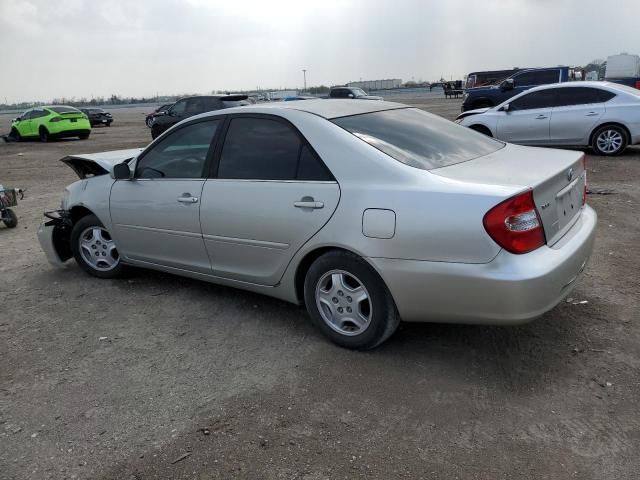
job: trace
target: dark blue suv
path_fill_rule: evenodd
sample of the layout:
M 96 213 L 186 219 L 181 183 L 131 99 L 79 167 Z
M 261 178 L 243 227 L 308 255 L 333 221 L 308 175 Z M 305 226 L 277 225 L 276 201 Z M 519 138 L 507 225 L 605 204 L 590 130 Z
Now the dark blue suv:
M 564 66 L 560 67 L 521 70 L 508 77 L 497 84 L 493 85 L 467 89 L 463 97 L 462 112 L 482 108 L 490 108 L 500 104 L 510 98 L 523 91 L 536 86 L 569 81 L 575 79 L 575 74 L 573 68 Z

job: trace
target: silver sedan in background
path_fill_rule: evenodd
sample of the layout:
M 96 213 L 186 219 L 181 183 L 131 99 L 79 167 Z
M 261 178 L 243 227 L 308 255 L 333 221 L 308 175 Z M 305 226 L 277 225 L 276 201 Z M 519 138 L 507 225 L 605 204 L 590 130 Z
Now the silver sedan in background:
M 567 146 L 591 146 L 596 153 L 603 155 L 617 155 L 623 152 L 627 146 L 640 143 L 640 90 L 609 82 L 568 82 L 535 87 L 522 93 L 493 108 L 467 111 L 457 117 L 457 123 L 493 137 L 509 142 L 526 145 Z
M 58 265 L 73 257 L 84 271 L 101 278 L 117 277 L 130 264 L 254 291 L 295 303 L 304 303 L 314 323 L 338 345 L 365 350 L 379 345 L 393 333 L 401 320 L 511 325 L 532 320 L 557 305 L 574 286 L 591 253 L 597 215 L 585 202 L 586 174 L 583 153 L 548 150 L 509 145 L 420 110 L 395 103 L 352 100 L 311 100 L 229 109 L 189 118 L 164 133 L 145 149 L 70 156 L 63 159 L 81 178 L 66 188 L 61 209 L 47 213 L 38 237 L 50 261 Z

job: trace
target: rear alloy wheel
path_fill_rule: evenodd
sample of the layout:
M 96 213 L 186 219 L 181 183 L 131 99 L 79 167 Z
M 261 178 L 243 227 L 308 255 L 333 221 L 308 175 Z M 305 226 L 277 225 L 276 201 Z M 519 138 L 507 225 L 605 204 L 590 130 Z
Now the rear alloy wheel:
M 49 141 L 50 137 L 49 133 L 45 127 L 41 127 L 39 130 L 39 138 L 41 142 L 45 143 Z
M 626 148 L 628 143 L 627 134 L 621 127 L 615 126 L 604 126 L 599 129 L 593 134 L 592 143 L 593 150 L 598 154 L 608 156 L 614 156 L 623 152 Z
M 334 251 L 321 256 L 312 265 L 306 275 L 304 288 L 305 304 L 314 323 L 335 343 L 344 347 L 363 350 L 374 348 L 386 340 L 396 329 L 400 320 L 393 300 L 383 281 L 371 266 L 357 256 L 344 251 Z
M 74 226 L 71 235 L 71 247 L 76 261 L 82 269 L 94 276 L 102 278 L 112 278 L 120 276 L 123 270 L 120 257 L 114 241 L 110 234 L 95 215 L 88 215 L 79 220 Z

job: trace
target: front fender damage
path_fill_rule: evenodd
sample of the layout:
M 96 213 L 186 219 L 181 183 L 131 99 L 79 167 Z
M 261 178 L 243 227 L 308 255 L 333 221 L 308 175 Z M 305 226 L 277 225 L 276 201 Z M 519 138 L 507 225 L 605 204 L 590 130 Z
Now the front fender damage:
M 43 213 L 47 219 L 42 224 L 38 232 L 38 237 L 42 247 L 49 261 L 56 266 L 61 266 L 64 262 L 72 257 L 71 244 L 70 240 L 73 223 L 71 217 L 70 212 L 63 210 L 54 210 Z

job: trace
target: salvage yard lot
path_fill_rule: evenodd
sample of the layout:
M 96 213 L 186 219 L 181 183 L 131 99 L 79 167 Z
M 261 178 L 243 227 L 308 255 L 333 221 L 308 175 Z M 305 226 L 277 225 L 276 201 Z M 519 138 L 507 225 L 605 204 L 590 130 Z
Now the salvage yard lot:
M 207 479 L 466 478 L 632 479 L 640 469 L 640 419 L 637 406 L 640 390 L 640 148 L 634 146 L 619 158 L 587 157 L 591 204 L 599 215 L 595 252 L 570 300 L 529 325 L 508 328 L 405 323 L 387 343 L 373 352 L 359 353 L 335 347 L 311 326 L 304 309 L 262 296 L 161 273 L 135 270 L 126 280 L 100 280 L 86 275 L 72 262 L 60 271 L 48 265 L 35 237 L 44 209 L 58 208 L 64 187 L 78 178 L 58 160 L 65 155 L 145 146 L 151 140 L 141 108 L 113 110 L 114 122 L 110 128 L 95 128 L 89 139 L 41 143 L 0 144 L 0 183 L 28 189 L 16 210 L 20 224 L 13 231 L 0 226 L 0 361 L 0 479 L 81 478 L 112 479 L 191 478 Z M 453 120 L 459 111 L 460 101 L 441 98 L 393 97 Z M 8 131 L 10 115 L 0 115 L 0 132 Z

